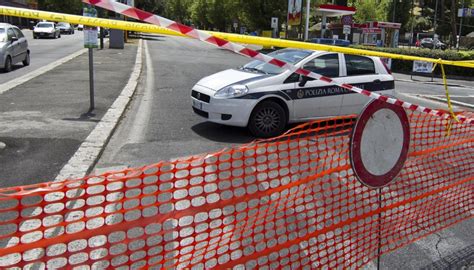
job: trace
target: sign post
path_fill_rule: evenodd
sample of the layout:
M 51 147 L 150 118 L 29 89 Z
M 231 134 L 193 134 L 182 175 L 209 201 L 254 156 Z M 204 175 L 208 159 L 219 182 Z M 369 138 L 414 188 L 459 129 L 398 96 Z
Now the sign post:
M 278 17 L 272 17 L 271 20 L 271 27 L 273 30 L 273 38 L 277 38 L 278 36 Z
M 90 96 L 90 105 L 88 113 L 90 113 L 94 110 L 95 106 L 94 95 L 94 80 L 93 57 L 93 49 L 98 47 L 98 34 L 97 27 L 88 26 L 84 26 L 84 48 L 88 48 L 89 56 L 89 74 Z M 83 9 L 83 16 L 88 17 L 97 17 L 97 10 L 90 5 L 89 5 Z
M 407 115 L 404 109 L 399 106 L 377 100 L 372 100 L 366 106 L 359 116 L 352 132 L 350 148 L 350 158 L 352 169 L 357 180 L 362 184 L 372 189 L 376 189 L 378 194 L 378 208 L 381 209 L 383 201 L 382 191 L 383 187 L 392 184 L 402 170 L 407 159 L 410 145 L 410 123 Z M 383 220 L 382 212 L 378 213 L 378 232 L 377 269 L 380 269 L 380 259 L 382 242 L 381 235 Z

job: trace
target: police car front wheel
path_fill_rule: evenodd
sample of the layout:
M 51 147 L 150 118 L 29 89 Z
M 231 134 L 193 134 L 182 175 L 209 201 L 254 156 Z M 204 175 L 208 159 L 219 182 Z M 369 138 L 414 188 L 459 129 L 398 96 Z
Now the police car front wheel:
M 277 103 L 270 101 L 264 101 L 258 105 L 253 111 L 250 118 L 249 125 L 249 129 L 254 136 L 267 138 L 270 137 L 274 137 L 282 134 L 285 129 L 287 122 L 287 117 L 284 109 Z

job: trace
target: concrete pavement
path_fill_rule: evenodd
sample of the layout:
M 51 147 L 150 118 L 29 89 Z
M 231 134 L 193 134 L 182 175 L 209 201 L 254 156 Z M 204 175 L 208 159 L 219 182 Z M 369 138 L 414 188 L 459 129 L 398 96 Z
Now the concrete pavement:
M 26 185 L 53 180 L 102 119 L 127 84 L 134 68 L 137 54 L 137 44 L 127 44 L 124 50 L 94 50 L 95 78 L 95 98 L 96 108 L 91 116 L 86 114 L 89 108 L 88 54 L 83 54 L 63 64 L 0 95 L 0 141 L 6 144 L 5 149 L 0 152 L 0 177 L 2 187 L 22 185 Z M 121 117 L 115 114 L 117 120 Z

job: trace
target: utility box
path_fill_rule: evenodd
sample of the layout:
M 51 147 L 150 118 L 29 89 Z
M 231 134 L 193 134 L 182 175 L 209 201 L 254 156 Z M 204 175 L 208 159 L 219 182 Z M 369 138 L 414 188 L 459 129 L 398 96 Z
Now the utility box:
M 110 29 L 109 46 L 110 49 L 124 49 L 124 30 Z

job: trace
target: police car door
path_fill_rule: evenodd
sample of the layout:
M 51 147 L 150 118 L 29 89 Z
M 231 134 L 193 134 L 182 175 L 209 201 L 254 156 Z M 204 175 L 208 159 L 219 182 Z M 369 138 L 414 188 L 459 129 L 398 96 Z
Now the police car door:
M 321 117 L 334 116 L 339 115 L 342 102 L 342 96 L 339 94 L 344 90 L 334 85 L 330 85 L 324 82 L 306 77 L 302 77 L 299 84 L 297 82 L 294 104 L 296 118 L 301 120 Z M 329 53 L 320 55 L 306 62 L 303 66 L 303 68 L 314 72 L 337 80 L 341 73 L 340 57 L 342 57 L 342 54 L 334 53 Z
M 376 66 L 373 59 L 364 56 L 352 55 L 344 55 L 345 64 L 344 71 L 346 83 L 350 84 L 369 91 L 381 91 L 387 85 L 383 80 L 383 76 L 376 73 Z M 346 94 L 343 98 L 343 102 L 341 110 L 341 114 L 345 115 L 352 114 L 359 114 L 365 105 L 370 99 L 370 98 L 354 92 Z

